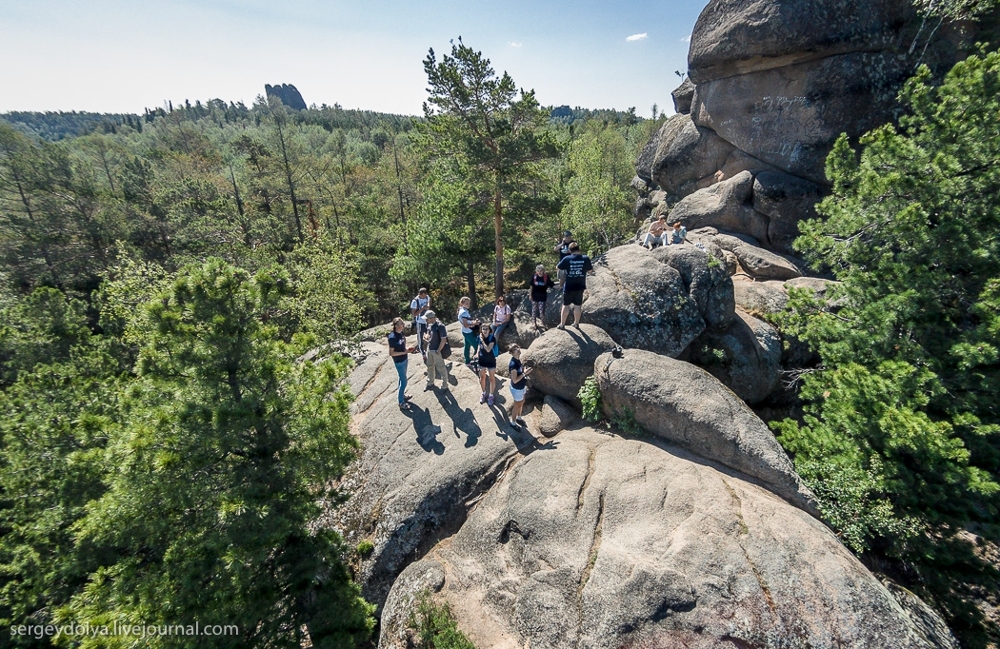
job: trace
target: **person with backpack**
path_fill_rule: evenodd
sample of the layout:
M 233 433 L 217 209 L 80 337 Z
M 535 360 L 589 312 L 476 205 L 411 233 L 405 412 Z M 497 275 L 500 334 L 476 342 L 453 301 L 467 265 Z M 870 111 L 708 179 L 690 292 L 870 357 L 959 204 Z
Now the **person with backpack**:
M 495 372 L 496 368 L 496 358 L 495 349 L 498 343 L 496 337 L 493 333 L 491 325 L 487 323 L 483 323 L 480 330 L 478 352 L 478 361 L 482 393 L 480 403 L 488 403 L 491 407 L 494 403 L 496 386 Z M 489 379 L 489 390 L 487 390 L 487 379 Z
M 392 330 L 388 335 L 389 354 L 393 361 L 398 375 L 398 404 L 400 409 L 405 411 L 411 408 L 409 401 L 412 397 L 404 392 L 407 386 L 408 354 L 416 352 L 416 347 L 406 347 L 405 323 L 402 318 L 396 317 L 392 323 Z
M 503 332 L 510 323 L 512 313 L 511 308 L 506 303 L 505 296 L 499 296 L 496 301 L 493 318 L 493 326 L 495 337 L 499 340 Z
M 418 290 L 418 294 L 411 300 L 410 307 L 411 313 L 413 317 L 417 342 L 417 346 L 422 355 L 424 361 L 426 362 L 427 358 L 426 351 L 426 345 L 424 341 L 427 330 L 426 312 L 430 309 L 431 301 L 427 288 L 422 287 Z
M 473 318 L 470 311 L 471 301 L 469 297 L 465 296 L 460 299 L 458 311 L 457 315 L 463 336 L 464 344 L 464 351 L 463 353 L 465 365 L 469 365 L 472 360 L 472 355 L 478 351 L 478 334 L 476 330 L 481 326 L 480 320 Z
M 557 269 L 567 272 L 564 284 L 563 304 L 559 328 L 564 331 L 570 310 L 574 312 L 575 319 L 573 324 L 579 331 L 582 312 L 583 295 L 586 289 L 586 273 L 593 270 L 592 263 L 588 256 L 581 253 L 578 244 L 574 242 L 570 246 L 571 254 L 558 263 Z
M 448 347 L 448 337 L 445 325 L 439 321 L 433 311 L 427 310 L 424 315 L 427 321 L 428 330 L 425 336 L 427 355 L 427 382 L 426 389 L 433 389 L 435 380 L 438 375 L 443 379 L 442 391 L 449 392 L 449 377 L 445 360 L 450 354 L 450 347 Z
M 544 265 L 540 264 L 536 266 L 535 273 L 531 280 L 530 298 L 532 305 L 532 313 L 533 323 L 536 329 L 539 329 L 538 320 L 540 318 L 544 329 L 544 317 L 547 300 L 547 293 L 548 289 L 554 287 L 554 283 L 545 271 Z

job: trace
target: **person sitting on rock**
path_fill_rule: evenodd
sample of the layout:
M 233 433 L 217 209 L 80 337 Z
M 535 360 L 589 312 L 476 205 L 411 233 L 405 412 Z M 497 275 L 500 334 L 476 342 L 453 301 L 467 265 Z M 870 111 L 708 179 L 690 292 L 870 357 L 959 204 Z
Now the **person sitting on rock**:
M 496 299 L 496 304 L 494 309 L 493 322 L 493 328 L 497 339 L 499 340 L 503 332 L 510 323 L 512 313 L 511 308 L 506 303 L 505 296 L 501 296 Z
M 520 359 L 521 351 L 518 345 L 512 344 L 508 350 L 512 357 L 508 367 L 509 373 L 510 390 L 513 400 L 509 416 L 511 426 L 515 431 L 519 431 L 521 426 L 524 426 L 524 421 L 521 417 L 527 385 L 526 378 L 533 368 L 524 368 Z
M 676 244 L 687 243 L 686 237 L 687 231 L 680 221 L 673 222 L 673 229 L 667 233 L 669 236 L 669 244 Z
M 666 219 L 666 215 L 660 215 L 656 221 L 651 224 L 642 242 L 643 246 L 650 250 L 658 243 L 661 245 L 668 245 L 668 237 L 670 234 Z

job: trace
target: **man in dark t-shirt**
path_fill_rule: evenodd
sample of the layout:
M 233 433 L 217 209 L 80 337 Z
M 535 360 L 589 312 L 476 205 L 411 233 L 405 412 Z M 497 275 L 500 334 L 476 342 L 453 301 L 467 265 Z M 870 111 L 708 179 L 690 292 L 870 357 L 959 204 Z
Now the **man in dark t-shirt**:
M 586 288 L 586 274 L 594 269 L 588 256 L 581 253 L 578 244 L 574 242 L 569 246 L 570 254 L 562 259 L 556 267 L 565 273 L 563 304 L 559 329 L 565 329 L 567 319 L 570 311 L 574 311 L 574 326 L 579 329 L 582 312 L 583 295 Z

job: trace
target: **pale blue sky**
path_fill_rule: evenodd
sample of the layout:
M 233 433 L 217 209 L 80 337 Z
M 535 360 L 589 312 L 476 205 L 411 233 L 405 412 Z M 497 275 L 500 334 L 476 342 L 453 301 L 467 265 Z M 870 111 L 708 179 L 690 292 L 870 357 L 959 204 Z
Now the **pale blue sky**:
M 307 102 L 406 114 L 419 114 L 427 91 L 422 62 L 431 46 L 440 56 L 458 36 L 491 60 L 497 72 L 508 71 L 521 88 L 534 88 L 541 104 L 625 109 L 634 105 L 641 116 L 649 116 L 653 102 L 672 113 L 670 93 L 680 82 L 674 70 L 686 71 L 687 39 L 706 0 L 543 1 L 413 0 L 326 1 L 314 0 L 160 0 L 0 0 L 0 110 L 83 110 L 107 112 L 137 112 L 164 102 L 216 98 L 251 103 L 267 83 L 293 83 Z

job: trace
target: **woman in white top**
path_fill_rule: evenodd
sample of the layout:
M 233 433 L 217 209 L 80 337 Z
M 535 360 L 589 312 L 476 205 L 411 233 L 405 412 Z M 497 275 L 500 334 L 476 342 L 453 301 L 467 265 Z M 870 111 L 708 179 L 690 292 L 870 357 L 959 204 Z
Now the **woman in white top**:
M 493 326 L 494 335 L 498 342 L 504 330 L 510 322 L 511 318 L 511 308 L 506 304 L 505 297 L 501 296 L 496 299 L 496 305 L 494 309 Z
M 472 356 L 478 349 L 478 336 L 473 330 L 474 327 L 480 324 L 479 320 L 473 318 L 470 312 L 471 300 L 468 296 L 460 298 L 458 313 L 458 318 L 463 336 L 464 342 L 464 361 L 467 365 L 471 363 Z

